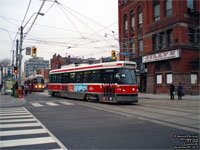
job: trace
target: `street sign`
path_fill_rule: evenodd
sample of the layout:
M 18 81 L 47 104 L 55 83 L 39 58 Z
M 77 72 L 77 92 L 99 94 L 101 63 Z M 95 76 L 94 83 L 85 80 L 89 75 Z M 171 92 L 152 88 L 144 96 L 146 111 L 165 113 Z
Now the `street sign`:
M 121 52 L 120 55 L 128 56 L 132 56 L 134 54 L 132 53 L 127 53 Z
M 26 47 L 26 55 L 31 55 L 31 47 Z

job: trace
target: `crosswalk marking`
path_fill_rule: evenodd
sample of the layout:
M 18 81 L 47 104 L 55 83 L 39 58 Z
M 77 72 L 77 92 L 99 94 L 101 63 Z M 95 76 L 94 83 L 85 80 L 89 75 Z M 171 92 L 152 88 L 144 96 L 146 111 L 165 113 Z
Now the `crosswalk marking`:
M 3 148 L 7 148 L 12 149 L 12 147 L 25 146 L 35 145 L 42 144 L 46 144 L 46 145 L 51 144 L 55 144 L 57 148 L 55 149 L 67 149 L 46 127 L 36 118 L 26 109 L 23 107 L 19 108 L 1 108 L 0 111 L 0 149 Z M 19 110 L 20 112 L 15 114 L 14 112 L 18 112 Z M 49 149 L 51 148 L 50 145 L 49 146 L 48 150 Z
M 38 144 L 53 143 L 55 142 L 53 138 L 49 137 L 42 137 L 40 138 L 36 138 L 22 139 L 12 140 L 0 141 L 0 148 L 7 147 L 20 146 L 29 145 L 33 145 L 34 143 L 34 145 Z
M 13 128 L 26 127 L 31 127 L 40 126 L 40 124 L 38 123 L 19 123 L 21 124 L 18 123 L 16 124 L 2 124 L 1 123 L 0 128 Z
M 27 118 L 29 119 L 14 119 L 4 120 L 0 120 L 0 123 L 4 123 L 15 122 L 25 122 L 36 121 L 36 120 L 32 118 Z
M 8 131 L 1 131 L 0 137 L 3 136 L 8 136 L 21 135 L 34 134 L 38 134 L 45 133 L 47 132 L 43 129 L 31 129 L 29 130 L 22 130 Z
M 25 112 L 21 112 L 19 113 L 0 113 L 0 116 L 8 116 L 13 115 L 11 116 L 20 115 L 29 114 Z
M 46 102 L 47 105 L 54 106 L 58 106 L 58 104 L 51 102 Z
M 0 116 L 0 119 L 4 119 L 15 118 L 32 118 L 32 116 L 31 116 L 27 114 L 28 115 L 16 116 Z
M 65 102 L 58 102 L 63 104 L 66 105 L 75 105 L 73 103 Z
M 52 106 L 60 106 L 62 104 L 67 106 L 71 105 L 75 105 L 72 103 L 63 101 L 53 102 L 47 102 L 41 101 L 43 102 L 31 102 L 30 104 L 35 107 L 44 107 L 45 105 Z
M 44 106 L 39 103 L 30 103 L 35 107 L 41 107 Z

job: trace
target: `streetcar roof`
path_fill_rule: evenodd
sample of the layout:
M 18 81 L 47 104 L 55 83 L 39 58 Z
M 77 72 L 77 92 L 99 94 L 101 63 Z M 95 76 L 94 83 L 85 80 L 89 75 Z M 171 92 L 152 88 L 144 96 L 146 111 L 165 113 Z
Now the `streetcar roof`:
M 116 62 L 111 62 L 103 63 L 88 65 L 80 66 L 82 65 L 78 66 L 74 67 L 76 66 L 71 67 L 73 66 L 67 67 L 66 65 L 65 68 L 58 69 L 52 70 L 51 69 L 50 74 L 53 74 L 65 72 L 76 72 L 80 71 L 95 70 L 103 69 L 116 68 L 136 68 L 137 66 L 136 62 L 126 61 L 114 61 Z
M 32 80 L 36 78 L 43 78 L 43 75 L 39 74 L 35 74 L 37 75 L 32 75 L 26 78 L 25 80 Z

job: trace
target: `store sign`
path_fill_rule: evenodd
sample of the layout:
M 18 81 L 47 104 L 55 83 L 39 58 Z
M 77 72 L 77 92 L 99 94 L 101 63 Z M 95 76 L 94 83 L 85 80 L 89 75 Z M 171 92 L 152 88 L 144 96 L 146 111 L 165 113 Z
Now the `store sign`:
M 142 59 L 142 63 L 145 63 L 157 61 L 170 59 L 179 58 L 180 56 L 180 54 L 181 50 L 179 49 L 177 50 L 169 51 L 155 54 L 151 55 L 143 56 Z

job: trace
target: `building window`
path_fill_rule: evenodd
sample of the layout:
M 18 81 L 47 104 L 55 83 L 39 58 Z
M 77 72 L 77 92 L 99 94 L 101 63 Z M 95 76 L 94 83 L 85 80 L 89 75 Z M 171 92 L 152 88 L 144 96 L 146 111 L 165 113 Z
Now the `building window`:
M 155 4 L 154 5 L 154 19 L 155 21 L 160 19 L 160 5 L 161 4 L 157 3 Z
M 140 40 L 138 43 L 139 56 L 142 56 L 143 54 L 143 40 Z
M 124 34 L 127 35 L 128 33 L 128 22 L 127 15 L 124 15 Z
M 128 0 L 123 0 L 123 4 L 127 3 Z
M 153 44 L 153 49 L 154 51 L 157 50 L 157 43 L 158 37 L 157 39 L 157 34 L 155 34 L 152 36 Z
M 135 42 L 131 43 L 131 47 L 132 53 L 133 55 L 131 56 L 135 57 L 135 43 L 133 43 Z
M 167 44 L 170 48 L 172 46 L 173 42 L 173 34 L 172 30 L 168 30 L 167 33 Z
M 142 7 L 139 7 L 138 10 L 138 28 L 142 28 L 143 24 L 142 15 Z
M 128 53 L 128 42 L 126 40 L 124 43 L 124 47 L 125 53 Z
M 165 16 L 169 16 L 172 15 L 172 0 L 166 0 L 165 3 Z
M 135 29 L 135 22 L 134 11 L 131 11 L 130 15 L 131 17 L 131 31 L 132 33 Z
M 194 1 L 192 0 L 187 0 L 187 8 L 191 10 L 194 10 Z
M 165 36 L 164 32 L 163 32 L 159 34 L 159 47 L 161 50 L 164 46 L 165 42 Z
M 162 84 L 162 74 L 157 74 L 156 77 L 156 84 Z
M 166 74 L 166 84 L 171 84 L 173 80 L 172 79 L 172 75 L 173 74 L 170 73 Z
M 198 28 L 197 30 L 197 34 L 196 35 L 197 41 L 197 45 L 200 46 L 200 30 Z
M 198 82 L 197 81 L 197 73 L 192 73 L 191 76 L 191 84 L 195 84 L 195 86 Z
M 192 46 L 194 44 L 195 40 L 194 41 L 195 37 L 194 39 L 195 32 L 194 29 L 190 28 L 189 29 L 189 42 Z

